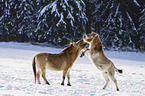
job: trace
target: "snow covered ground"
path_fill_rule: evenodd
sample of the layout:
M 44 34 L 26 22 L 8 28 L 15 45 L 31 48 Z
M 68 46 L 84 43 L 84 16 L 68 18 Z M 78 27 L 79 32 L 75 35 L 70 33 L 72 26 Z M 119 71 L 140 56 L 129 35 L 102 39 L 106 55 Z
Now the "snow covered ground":
M 34 55 L 40 52 L 50 52 L 57 53 L 63 50 L 64 49 L 58 48 L 44 47 L 40 46 L 32 45 L 28 43 L 17 43 L 11 42 L 7 43 L 1 42 L 0 45 L 0 96 L 55 96 L 145 96 L 145 53 L 127 52 L 109 51 L 105 51 L 106 56 L 112 60 L 115 64 L 117 68 L 122 69 L 124 73 L 122 74 L 116 73 L 115 76 L 118 82 L 118 85 L 120 90 L 118 93 L 115 89 L 115 87 L 112 80 L 104 91 L 102 88 L 104 86 L 105 82 L 101 73 L 93 64 L 91 64 L 90 60 L 85 56 L 82 58 L 78 57 L 73 66 L 70 73 L 71 79 L 71 85 L 73 86 L 66 86 L 66 81 L 65 83 L 65 87 L 60 85 L 61 81 L 62 73 L 61 71 L 53 71 L 47 70 L 47 78 L 51 85 L 46 85 L 42 79 L 41 77 L 41 85 L 37 84 L 35 86 L 34 81 L 34 79 L 31 62 Z

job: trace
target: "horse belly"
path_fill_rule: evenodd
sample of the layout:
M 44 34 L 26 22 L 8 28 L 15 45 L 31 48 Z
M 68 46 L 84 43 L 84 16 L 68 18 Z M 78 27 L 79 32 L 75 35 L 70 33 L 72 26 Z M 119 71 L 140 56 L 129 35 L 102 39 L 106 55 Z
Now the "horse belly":
M 57 71 L 61 71 L 65 69 L 67 64 L 65 62 L 61 62 L 57 63 L 48 62 L 46 65 L 47 65 L 47 69 Z
M 100 57 L 99 59 L 99 54 L 90 54 L 89 59 L 90 57 L 91 62 L 100 70 L 102 71 L 106 71 L 107 69 L 105 65 L 105 64 L 102 63 Z

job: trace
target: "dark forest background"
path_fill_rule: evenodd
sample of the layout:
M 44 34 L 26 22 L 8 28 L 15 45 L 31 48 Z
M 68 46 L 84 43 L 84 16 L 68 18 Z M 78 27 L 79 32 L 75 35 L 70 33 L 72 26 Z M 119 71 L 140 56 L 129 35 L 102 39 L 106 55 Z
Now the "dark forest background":
M 101 39 L 104 45 L 104 49 L 127 50 L 136 50 L 145 49 L 145 0 L 0 0 L 0 41 L 4 41 L 7 42 L 11 41 L 20 42 L 37 42 L 41 43 L 45 42 L 53 44 L 62 46 L 69 43 L 71 41 L 76 41 L 82 38 L 82 35 L 86 33 L 95 32 L 99 33 Z

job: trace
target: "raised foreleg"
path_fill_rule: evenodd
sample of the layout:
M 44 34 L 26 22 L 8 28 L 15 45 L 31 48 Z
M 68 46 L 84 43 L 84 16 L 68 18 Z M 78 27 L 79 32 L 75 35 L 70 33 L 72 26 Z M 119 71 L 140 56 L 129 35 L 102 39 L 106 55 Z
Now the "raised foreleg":
M 88 56 L 89 52 L 87 52 L 91 49 L 83 49 L 84 53 L 83 51 L 80 57 L 83 57 L 84 55 Z

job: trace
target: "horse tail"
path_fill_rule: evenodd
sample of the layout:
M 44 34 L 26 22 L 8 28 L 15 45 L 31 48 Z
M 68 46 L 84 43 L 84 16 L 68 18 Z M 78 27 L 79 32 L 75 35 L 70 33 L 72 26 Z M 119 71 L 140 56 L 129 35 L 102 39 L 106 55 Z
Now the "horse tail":
M 32 61 L 32 65 L 34 76 L 34 82 L 36 85 L 36 68 L 35 57 L 34 57 Z
M 115 71 L 119 73 L 123 73 L 123 70 L 121 69 L 117 69 L 115 66 Z

